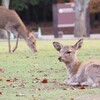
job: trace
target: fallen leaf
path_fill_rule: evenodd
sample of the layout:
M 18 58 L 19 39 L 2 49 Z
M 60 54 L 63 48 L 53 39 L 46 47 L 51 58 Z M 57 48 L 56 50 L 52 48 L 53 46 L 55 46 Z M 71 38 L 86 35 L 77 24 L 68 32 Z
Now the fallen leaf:
M 85 87 L 84 86 L 80 86 L 79 89 L 85 89 Z
M 38 70 L 37 72 L 40 73 L 44 71 Z
M 36 91 L 39 91 L 43 89 L 37 88 Z
M 12 82 L 12 80 L 11 79 L 7 79 L 6 82 Z
M 38 83 L 40 79 L 37 78 L 33 79 L 32 83 L 33 82 L 34 83 Z
M 19 87 L 25 87 L 25 84 L 23 83 L 18 84 Z
M 14 82 L 18 80 L 19 79 L 15 78 L 11 80 Z
M 67 88 L 63 88 L 63 90 L 67 90 Z
M 0 92 L 0 95 L 2 95 L 2 92 Z
M 37 100 L 35 96 L 33 100 Z
M 48 83 L 48 79 L 44 79 L 40 82 L 43 83 Z
M 70 98 L 70 100 L 74 100 L 74 98 Z
M 3 80 L 0 76 L 0 81 L 2 81 Z
M 4 69 L 0 68 L 0 72 L 3 72 L 3 70 Z

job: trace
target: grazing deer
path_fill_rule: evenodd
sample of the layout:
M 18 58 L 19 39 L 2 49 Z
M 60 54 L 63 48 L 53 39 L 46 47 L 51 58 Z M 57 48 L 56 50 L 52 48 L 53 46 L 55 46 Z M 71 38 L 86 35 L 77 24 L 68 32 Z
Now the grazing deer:
M 11 52 L 10 37 L 10 33 L 12 32 L 16 37 L 17 38 L 15 48 L 12 50 L 13 52 L 17 49 L 18 45 L 18 40 L 20 34 L 24 39 L 29 47 L 33 52 L 34 52 L 38 51 L 36 49 L 36 39 L 33 32 L 29 32 L 28 30 L 18 15 L 14 10 L 10 10 L 5 8 L 5 7 L 0 6 L 0 28 L 6 30 L 8 34 L 8 40 L 9 52 Z
M 65 66 L 66 64 L 66 68 L 68 71 L 68 80 L 66 80 L 63 82 L 69 85 L 85 85 L 95 87 L 100 87 L 100 60 L 92 60 L 85 62 L 83 62 L 77 59 L 76 52 L 79 48 L 80 49 L 83 43 L 83 39 L 81 39 L 74 45 L 66 45 L 64 46 L 58 42 L 53 42 L 53 44 L 56 50 L 60 52 L 61 55 L 60 56 L 58 59 L 60 60 L 58 61 L 64 62 Z

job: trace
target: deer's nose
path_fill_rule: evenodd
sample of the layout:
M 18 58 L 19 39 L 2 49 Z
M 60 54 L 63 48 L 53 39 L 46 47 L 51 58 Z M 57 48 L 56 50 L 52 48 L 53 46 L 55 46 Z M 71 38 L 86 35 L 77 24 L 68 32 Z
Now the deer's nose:
M 37 51 L 38 50 L 34 50 L 35 54 Z
M 57 59 L 60 61 L 61 61 L 61 56 Z

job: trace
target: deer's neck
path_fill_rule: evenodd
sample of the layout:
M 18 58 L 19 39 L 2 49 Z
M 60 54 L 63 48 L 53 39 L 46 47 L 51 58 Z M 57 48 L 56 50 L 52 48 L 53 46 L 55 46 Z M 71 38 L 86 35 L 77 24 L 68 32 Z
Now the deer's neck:
M 67 68 L 69 76 L 69 78 L 70 78 L 77 73 L 78 70 L 82 62 L 77 59 L 76 60 L 70 63 L 66 63 L 68 64 L 65 63 L 65 64 Z
M 21 36 L 26 40 L 29 32 L 25 25 L 22 23 L 21 22 L 18 28 L 18 31 Z

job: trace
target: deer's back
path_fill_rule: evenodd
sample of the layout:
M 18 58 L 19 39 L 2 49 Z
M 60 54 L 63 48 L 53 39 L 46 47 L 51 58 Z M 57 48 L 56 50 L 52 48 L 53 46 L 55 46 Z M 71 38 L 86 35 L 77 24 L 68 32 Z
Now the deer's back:
M 81 74 L 83 70 L 83 73 L 85 71 L 87 73 L 91 73 L 92 75 L 92 72 L 97 71 L 95 72 L 99 71 L 100 74 L 100 60 L 89 60 L 89 61 L 82 63 L 80 67 L 79 71 Z
M 20 19 L 16 12 L 13 10 L 6 9 L 5 7 L 0 6 L 0 28 L 4 28 L 8 22 L 11 22 L 19 24 L 20 20 Z

